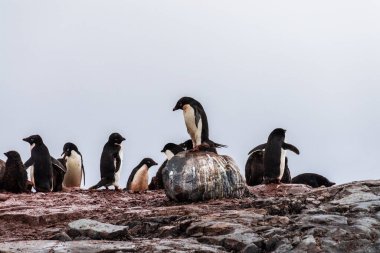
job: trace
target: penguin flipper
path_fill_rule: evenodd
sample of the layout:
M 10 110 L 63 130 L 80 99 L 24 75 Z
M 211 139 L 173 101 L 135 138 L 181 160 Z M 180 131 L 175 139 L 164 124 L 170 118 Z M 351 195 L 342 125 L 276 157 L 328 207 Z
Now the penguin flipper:
M 81 168 L 83 176 L 83 181 L 85 186 L 85 172 L 84 167 L 83 158 L 80 152 L 79 154 L 81 158 Z
M 257 146 L 250 151 L 249 151 L 248 155 L 250 155 L 255 152 L 264 150 L 265 149 L 267 144 L 265 143 L 263 144 L 261 144 Z
M 118 172 L 121 166 L 121 159 L 119 153 L 119 151 L 115 156 L 116 164 L 115 169 L 115 173 Z
M 294 146 L 290 144 L 284 142 L 282 146 L 282 148 L 286 150 L 290 150 L 297 154 L 298 155 L 300 154 L 299 149 Z
M 54 169 L 59 170 L 60 170 L 65 173 L 66 173 L 67 169 L 66 168 L 61 162 L 56 159 L 52 157 L 51 156 L 51 161 Z
M 34 164 L 34 161 L 31 156 L 24 164 L 25 169 L 26 169 Z
M 85 186 L 85 172 L 83 164 L 83 159 L 82 161 L 82 168 L 83 180 Z

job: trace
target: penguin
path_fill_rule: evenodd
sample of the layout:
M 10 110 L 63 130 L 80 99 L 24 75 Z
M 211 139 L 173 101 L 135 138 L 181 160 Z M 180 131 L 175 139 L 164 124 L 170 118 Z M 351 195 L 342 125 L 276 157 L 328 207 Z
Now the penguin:
M 2 185 L 4 190 L 14 193 L 20 193 L 27 192 L 27 172 L 23 164 L 20 156 L 18 152 L 14 151 L 10 151 L 3 154 L 7 157 L 7 158 L 4 176 L 3 179 L 3 183 Z
M 48 149 L 39 135 L 33 135 L 28 137 L 23 139 L 23 140 L 31 145 L 31 155 L 30 159 L 25 162 L 24 166 L 27 168 L 32 166 L 31 171 L 31 180 L 33 184 L 36 191 L 39 192 L 52 192 L 54 187 L 53 182 L 53 168 L 50 154 Z
M 290 150 L 299 155 L 299 150 L 294 146 L 285 142 L 285 134 L 286 130 L 279 128 L 275 128 L 271 133 L 266 144 L 262 144 L 256 147 L 249 152 L 250 155 L 258 150 L 265 150 L 263 158 L 264 170 L 264 183 L 268 184 L 271 183 L 280 183 L 284 173 L 285 167 L 285 162 L 286 150 Z
M 2 189 L 2 181 L 5 171 L 5 163 L 4 161 L 0 159 L 0 189 Z
M 245 166 L 245 173 L 246 181 L 247 185 L 252 186 L 262 184 L 264 172 L 264 165 L 263 163 L 264 151 L 260 150 L 255 152 L 254 152 L 249 156 Z
M 251 154 L 248 159 L 245 166 L 245 173 L 246 181 L 247 185 L 252 186 L 254 186 L 259 185 L 263 183 L 264 169 L 264 161 L 263 159 L 264 155 L 264 151 L 262 150 L 258 150 L 258 151 L 251 153 Z M 291 176 L 290 175 L 290 171 L 288 167 L 288 159 L 289 158 L 285 157 L 285 168 L 283 177 L 281 179 L 281 183 L 290 183 Z
M 83 176 L 83 181 L 85 186 L 85 172 L 83 162 L 83 158 L 76 145 L 70 142 L 67 142 L 63 147 L 63 152 L 61 156 L 63 156 L 63 162 L 65 166 L 67 171 L 64 177 L 63 182 L 63 186 L 66 187 L 75 187 L 79 188 L 81 184 L 82 178 Z
M 100 165 L 101 179 L 97 184 L 88 189 L 95 189 L 99 188 L 104 186 L 107 190 L 109 186 L 114 185 L 115 190 L 119 190 L 119 182 L 122 165 L 123 156 L 122 143 L 126 139 L 118 133 L 112 133 L 109 137 L 108 141 L 104 146 L 100 161 Z
M 164 186 L 162 176 L 162 170 L 165 168 L 168 161 L 177 154 L 186 150 L 180 145 L 179 145 L 172 143 L 167 143 L 161 151 L 161 152 L 165 153 L 166 157 L 166 159 L 163 163 L 159 168 L 156 174 L 152 179 L 150 184 L 149 185 L 149 190 L 153 190 L 164 189 Z
M 313 188 L 317 188 L 323 186 L 329 187 L 335 185 L 335 183 L 330 181 L 326 178 L 325 177 L 318 174 L 312 173 L 303 173 L 293 178 L 291 182 L 293 184 L 303 184 L 311 186 Z
M 65 176 L 66 170 L 66 168 L 60 159 L 56 159 L 52 157 L 51 156 L 51 160 L 53 168 L 53 192 L 58 192 L 63 190 L 63 186 L 62 184 Z
M 150 158 L 144 158 L 132 171 L 130 175 L 127 183 L 126 190 L 133 193 L 140 192 L 140 193 L 144 191 L 148 190 L 148 177 L 149 177 L 148 173 L 148 169 L 152 166 L 157 165 L 155 161 Z
M 193 151 L 197 151 L 202 146 L 208 148 L 215 148 L 226 147 L 225 145 L 219 144 L 214 142 L 209 139 L 209 133 L 208 122 L 206 114 L 201 104 L 196 100 L 190 97 L 183 97 L 178 100 L 173 110 L 174 111 L 181 109 L 183 112 L 186 127 L 189 134 L 191 138 L 193 145 Z

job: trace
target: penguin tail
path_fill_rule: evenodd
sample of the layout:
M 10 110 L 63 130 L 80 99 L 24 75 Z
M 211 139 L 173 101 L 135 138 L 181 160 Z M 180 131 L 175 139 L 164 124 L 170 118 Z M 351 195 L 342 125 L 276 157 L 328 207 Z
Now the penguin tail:
M 225 148 L 228 146 L 226 145 L 221 144 L 211 141 L 213 140 L 206 140 L 205 142 L 209 147 L 216 148 Z

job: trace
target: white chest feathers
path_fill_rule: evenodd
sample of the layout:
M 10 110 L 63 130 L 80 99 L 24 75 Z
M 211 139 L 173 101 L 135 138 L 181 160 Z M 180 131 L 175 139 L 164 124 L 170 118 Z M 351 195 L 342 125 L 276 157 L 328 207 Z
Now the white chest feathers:
M 123 160 L 123 151 L 122 146 L 120 143 L 120 148 L 121 148 L 119 152 L 119 156 L 121 161 L 120 163 L 120 167 L 118 171 L 115 174 L 115 182 L 112 184 L 116 187 L 119 187 L 119 183 L 121 172 Z M 115 168 L 115 169 L 117 168 L 116 165 L 116 158 L 114 162 Z
M 172 159 L 174 156 L 173 152 L 169 150 L 166 150 L 165 153 L 166 156 L 168 161 Z
M 148 188 L 148 169 L 147 165 L 143 165 L 136 173 L 134 176 L 129 190 L 136 192 L 146 191 Z
M 285 168 L 285 164 L 286 150 L 285 151 L 282 147 L 281 149 L 280 164 L 280 174 L 278 179 L 281 180 L 284 173 Z
M 66 168 L 67 170 L 64 177 L 63 185 L 66 187 L 80 187 L 82 178 L 82 159 L 81 157 L 76 151 L 72 150 L 70 156 L 66 156 Z
M 199 121 L 196 125 L 195 115 L 195 111 L 190 105 L 186 105 L 183 107 L 183 111 L 185 123 L 188 132 L 193 142 L 196 146 L 201 145 L 202 123 L 202 119 L 199 119 Z

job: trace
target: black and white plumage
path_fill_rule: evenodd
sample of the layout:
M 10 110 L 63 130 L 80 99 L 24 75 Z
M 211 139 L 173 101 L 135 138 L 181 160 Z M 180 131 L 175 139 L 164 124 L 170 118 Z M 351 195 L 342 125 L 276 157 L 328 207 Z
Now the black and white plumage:
M 151 166 L 158 165 L 155 161 L 150 158 L 144 158 L 132 171 L 130 175 L 127 183 L 126 190 L 127 190 L 131 192 L 142 192 L 148 190 L 148 180 L 149 174 L 148 176 L 148 171 Z
M 322 186 L 329 187 L 335 185 L 335 183 L 330 181 L 325 177 L 318 174 L 312 173 L 303 173 L 293 178 L 291 182 L 294 184 L 303 184 L 308 185 L 314 188 L 320 187 Z
M 214 142 L 209 139 L 209 130 L 207 117 L 202 105 L 196 100 L 190 97 L 182 97 L 176 104 L 172 111 L 180 110 L 179 109 L 183 110 L 184 119 L 187 130 L 190 136 L 193 143 L 193 149 L 199 149 L 200 146 L 219 148 L 220 147 L 225 147 L 225 145 L 219 144 Z
M 186 150 L 180 145 L 182 144 L 178 145 L 173 143 L 168 143 L 163 147 L 164 148 L 160 151 L 166 154 L 166 159 L 162 164 L 157 171 L 156 175 L 153 177 L 151 182 L 149 185 L 149 190 L 153 190 L 164 189 L 164 186 L 162 176 L 162 170 L 165 168 L 168 161 L 169 160 L 177 154 Z
M 7 158 L 2 184 L 2 188 L 8 192 L 17 193 L 27 192 L 27 172 L 23 164 L 20 156 L 18 152 L 14 151 L 10 151 L 3 154 L 8 157 Z
M 69 142 L 64 145 L 62 154 L 65 166 L 67 170 L 63 180 L 63 186 L 68 187 L 80 187 L 82 179 L 83 176 L 83 178 L 84 186 L 85 184 L 85 172 L 83 163 L 83 159 L 82 155 L 75 144 Z
M 53 169 L 53 162 L 59 169 L 66 170 L 60 167 L 62 165 L 53 161 L 48 149 L 39 135 L 33 135 L 28 137 L 23 139 L 23 140 L 31 145 L 31 157 L 26 161 L 24 165 L 26 168 L 31 167 L 31 180 L 36 191 L 39 192 L 49 192 L 54 190 Z
M 115 189 L 119 191 L 119 182 L 122 165 L 123 155 L 122 142 L 126 139 L 118 133 L 112 133 L 109 137 L 108 141 L 104 146 L 100 161 L 100 165 L 101 179 L 98 183 L 89 189 L 95 189 L 99 188 L 104 186 L 107 190 L 109 186 L 114 185 Z
M 286 130 L 278 128 L 273 130 L 269 136 L 267 143 L 259 145 L 250 151 L 249 154 L 251 154 L 259 150 L 265 150 L 263 159 L 264 161 L 264 183 L 280 183 L 284 173 L 285 169 L 285 164 L 286 150 L 290 150 L 299 155 L 299 150 L 294 146 L 285 142 L 285 134 Z
M 250 154 L 249 158 L 247 160 L 245 167 L 245 173 L 246 181 L 247 185 L 252 186 L 259 185 L 263 183 L 264 179 L 264 150 L 259 150 Z M 285 168 L 284 173 L 281 179 L 281 183 L 290 183 L 291 181 L 291 177 L 290 170 L 288 166 L 288 159 L 289 158 L 285 157 Z

